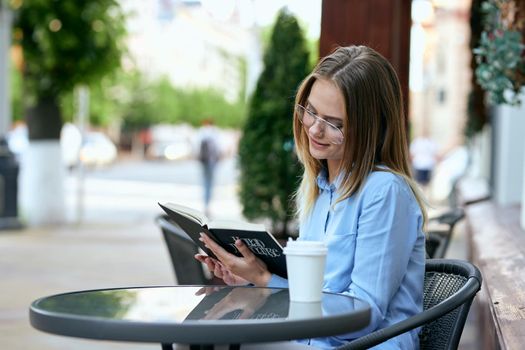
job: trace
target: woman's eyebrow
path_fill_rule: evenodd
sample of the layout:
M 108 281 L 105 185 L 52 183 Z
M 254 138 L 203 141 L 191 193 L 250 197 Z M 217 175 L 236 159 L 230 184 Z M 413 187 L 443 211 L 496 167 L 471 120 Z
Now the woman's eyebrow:
M 342 121 L 343 119 L 343 118 L 332 116 L 324 115 L 320 115 L 326 119 L 327 119 L 335 121 Z M 313 110 L 313 112 L 318 113 L 317 110 L 313 104 L 307 98 L 307 106 L 311 107 Z

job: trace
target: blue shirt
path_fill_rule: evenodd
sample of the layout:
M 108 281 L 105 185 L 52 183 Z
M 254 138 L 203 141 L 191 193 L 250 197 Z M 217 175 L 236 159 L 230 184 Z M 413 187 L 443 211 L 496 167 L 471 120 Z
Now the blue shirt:
M 341 175 L 332 184 L 328 183 L 326 172 L 321 173 L 317 180 L 320 192 L 310 216 L 300 224 L 299 240 L 325 241 L 328 251 L 323 290 L 327 291 L 348 294 L 366 301 L 371 305 L 371 321 L 369 326 L 361 331 L 328 338 L 310 339 L 308 344 L 323 348 L 329 348 L 343 344 L 347 341 L 388 326 L 421 312 L 423 308 L 423 292 L 425 261 L 425 238 L 422 230 L 423 218 L 420 208 L 409 186 L 403 178 L 388 171 L 374 171 L 368 177 L 361 190 L 349 198 L 335 204 L 339 195 L 337 190 L 341 180 Z M 413 330 L 381 344 L 373 349 L 419 349 L 418 330 Z M 274 287 L 287 287 L 287 280 L 273 274 L 268 285 Z

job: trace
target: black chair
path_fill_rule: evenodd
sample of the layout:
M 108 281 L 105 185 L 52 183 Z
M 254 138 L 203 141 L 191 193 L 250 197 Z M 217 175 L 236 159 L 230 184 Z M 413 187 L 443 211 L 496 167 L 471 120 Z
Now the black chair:
M 448 243 L 446 242 L 448 238 L 444 232 L 438 231 L 430 231 L 426 233 L 426 240 L 425 242 L 427 259 L 436 258 L 443 258 L 445 254 Z
M 178 285 L 204 285 L 216 282 L 214 279 L 207 278 L 201 263 L 195 260 L 194 256 L 198 251 L 198 246 L 184 233 L 180 227 L 173 222 L 165 215 L 161 215 L 156 218 L 156 222 L 161 228 L 166 245 L 170 255 Z
M 424 311 L 405 320 L 357 339 L 345 345 L 338 348 L 338 350 L 348 350 L 367 349 L 394 337 L 416 328 L 422 326 L 420 337 L 420 349 L 431 349 L 435 350 L 448 349 L 457 349 L 470 307 L 474 297 L 481 287 L 482 279 L 481 274 L 477 267 L 467 261 L 447 259 L 427 259 L 424 286 Z
M 446 229 L 437 229 L 428 231 L 426 239 L 426 250 L 428 258 L 444 258 L 453 235 L 453 233 L 455 226 L 460 220 L 464 218 L 465 214 L 463 208 L 454 208 L 445 212 L 438 216 L 429 219 L 429 223 L 435 222 L 441 225 L 445 225 Z
M 450 209 L 439 215 L 438 216 L 429 218 L 429 221 L 434 221 L 440 224 L 444 224 L 448 226 L 449 231 L 452 231 L 457 222 L 464 218 L 465 214 L 463 209 L 459 207 L 455 207 Z

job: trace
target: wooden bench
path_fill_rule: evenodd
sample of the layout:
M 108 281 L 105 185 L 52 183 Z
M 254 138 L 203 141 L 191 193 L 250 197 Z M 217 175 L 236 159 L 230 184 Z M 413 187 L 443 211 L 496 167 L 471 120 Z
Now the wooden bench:
M 521 229 L 519 223 L 520 205 L 503 207 L 497 206 L 491 201 L 484 201 L 465 207 L 466 218 L 471 260 L 481 270 L 483 277 L 482 289 L 476 298 L 479 316 L 479 332 L 482 338 L 483 349 L 525 349 L 525 231 Z

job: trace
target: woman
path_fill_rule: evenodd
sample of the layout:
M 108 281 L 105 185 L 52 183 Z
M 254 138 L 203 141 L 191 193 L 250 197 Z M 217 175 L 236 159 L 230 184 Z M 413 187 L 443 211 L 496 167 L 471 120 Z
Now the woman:
M 372 307 L 371 324 L 362 331 L 328 339 L 311 339 L 310 344 L 320 346 L 334 346 L 400 321 L 422 311 L 425 256 L 423 226 L 426 217 L 424 207 L 410 174 L 409 159 L 400 84 L 392 66 L 376 51 L 364 46 L 342 47 L 321 60 L 314 70 L 302 83 L 297 94 L 293 126 L 298 156 L 304 166 L 304 173 L 297 197 L 300 230 L 299 239 L 324 241 L 328 248 L 323 290 L 352 295 L 367 301 Z M 239 258 L 227 253 L 203 234 L 202 239 L 218 257 L 220 261 L 201 255 L 195 256 L 228 284 L 251 283 L 258 286 L 287 287 L 287 281 L 278 276 L 270 274 L 262 262 L 256 258 L 242 242 L 235 242 L 243 257 Z M 383 349 L 418 349 L 417 330 L 393 338 L 377 347 Z

